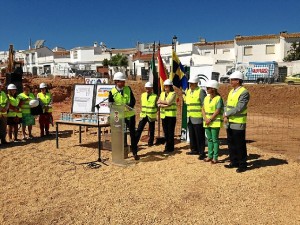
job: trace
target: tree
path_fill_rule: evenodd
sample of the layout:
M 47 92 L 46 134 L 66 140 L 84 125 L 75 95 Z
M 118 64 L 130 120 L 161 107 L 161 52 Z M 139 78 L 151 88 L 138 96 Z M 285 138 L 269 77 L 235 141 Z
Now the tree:
M 128 61 L 127 56 L 119 54 L 116 55 L 111 57 L 111 58 L 108 63 L 109 66 L 114 66 L 118 68 L 119 67 L 125 67 L 125 69 L 128 65 Z
M 109 60 L 105 58 L 102 63 L 104 67 L 108 67 L 109 63 Z
M 293 42 L 291 46 L 289 52 L 288 50 L 288 54 L 283 60 L 283 61 L 288 62 L 296 60 L 300 60 L 300 46 L 299 42 Z

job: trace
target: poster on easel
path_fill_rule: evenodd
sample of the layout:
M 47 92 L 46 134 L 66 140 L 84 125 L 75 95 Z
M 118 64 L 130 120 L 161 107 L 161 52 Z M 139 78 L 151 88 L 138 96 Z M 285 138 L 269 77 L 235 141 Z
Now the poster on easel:
M 75 84 L 74 87 L 74 91 L 72 105 L 72 113 L 91 113 L 95 112 L 94 108 L 95 102 L 95 85 L 91 84 Z
M 97 85 L 96 86 L 96 92 L 95 101 L 95 105 L 99 106 L 99 113 L 102 114 L 110 114 L 110 109 L 108 99 L 109 95 L 109 91 L 114 87 L 115 87 L 115 85 L 111 85 L 99 84 Z

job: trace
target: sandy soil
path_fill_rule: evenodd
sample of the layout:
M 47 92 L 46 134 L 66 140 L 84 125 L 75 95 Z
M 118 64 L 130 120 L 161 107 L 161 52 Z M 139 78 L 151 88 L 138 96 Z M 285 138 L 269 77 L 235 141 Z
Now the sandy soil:
M 78 144 L 78 132 L 73 133 L 73 126 L 60 126 L 59 140 L 60 148 L 56 150 L 54 128 L 51 129 L 53 136 L 46 138 L 37 138 L 21 143 L 14 143 L 6 147 L 1 146 L 0 157 L 1 178 L 0 183 L 0 224 L 201 224 L 300 224 L 300 177 L 299 122 L 300 102 L 299 97 L 300 87 L 283 85 L 265 86 L 247 85 L 251 95 L 251 101 L 249 105 L 249 120 L 247 133 L 249 162 L 249 170 L 241 175 L 230 169 L 225 169 L 223 165 L 228 162 L 228 151 L 223 139 L 225 132 L 221 134 L 222 142 L 220 154 L 220 163 L 215 165 L 198 160 L 196 156 L 189 156 L 185 154 L 188 149 L 188 143 L 177 141 L 175 154 L 171 155 L 162 155 L 163 146 L 146 147 L 146 142 L 140 142 L 141 161 L 132 163 L 129 167 L 119 167 L 111 164 L 111 153 L 109 149 L 109 137 L 103 136 L 104 148 L 101 152 L 108 166 L 103 164 L 97 169 L 89 169 L 85 163 L 98 159 L 97 146 L 97 134 L 95 129 L 91 127 L 83 137 L 82 144 Z M 55 99 L 56 119 L 60 111 L 70 111 L 70 93 L 72 89 L 72 83 L 83 81 L 57 80 L 52 82 Z M 132 82 L 132 86 L 138 99 L 143 84 Z M 227 96 L 229 85 L 222 85 L 220 92 L 222 96 Z M 33 135 L 38 136 L 38 130 L 35 126 Z M 37 78 L 32 84 L 41 82 Z M 143 141 L 147 140 L 145 131 Z M 180 129 L 178 125 L 177 132 L 178 136 Z

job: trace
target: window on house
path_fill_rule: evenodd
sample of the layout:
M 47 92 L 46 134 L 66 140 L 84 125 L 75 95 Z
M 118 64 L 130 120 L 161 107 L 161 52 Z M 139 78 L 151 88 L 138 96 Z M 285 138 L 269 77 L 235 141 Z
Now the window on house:
M 275 45 L 266 45 L 266 54 L 275 54 Z
M 252 55 L 252 46 L 246 46 L 248 47 L 244 47 L 244 54 L 245 56 Z
M 79 58 L 78 57 L 77 51 L 74 51 L 73 54 L 73 58 L 75 59 Z
M 229 49 L 223 49 L 223 54 L 227 54 L 231 52 L 230 51 Z
M 205 50 L 204 55 L 210 55 L 211 52 L 210 51 L 206 51 Z

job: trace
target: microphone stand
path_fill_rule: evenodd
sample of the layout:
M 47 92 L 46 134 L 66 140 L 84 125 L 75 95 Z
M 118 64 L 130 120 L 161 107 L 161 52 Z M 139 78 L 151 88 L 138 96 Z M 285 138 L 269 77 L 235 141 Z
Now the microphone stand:
M 94 106 L 97 110 L 97 120 L 98 138 L 98 159 L 96 161 L 88 162 L 87 165 L 89 168 L 96 169 L 101 167 L 101 164 L 98 163 L 101 163 L 105 165 L 107 166 L 109 165 L 104 162 L 108 160 L 106 159 L 102 159 L 101 156 L 101 137 L 100 130 L 101 132 L 100 125 L 99 114 L 100 104 L 109 99 L 107 98 L 106 98 Z

